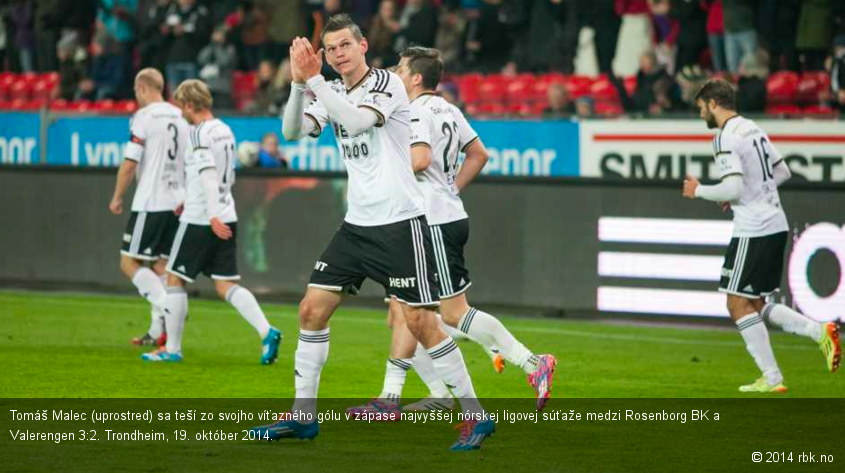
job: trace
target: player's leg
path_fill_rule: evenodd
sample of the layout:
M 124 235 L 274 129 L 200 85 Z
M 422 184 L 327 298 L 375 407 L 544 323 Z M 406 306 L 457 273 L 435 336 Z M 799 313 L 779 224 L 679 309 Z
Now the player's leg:
M 147 333 L 156 343 L 159 346 L 163 346 L 166 341 L 166 334 L 164 320 L 164 308 L 151 304 L 151 315 L 150 326 Z M 151 268 L 159 278 L 163 287 L 167 288 L 167 274 L 166 270 L 167 262 L 167 258 L 160 258 L 153 263 Z
M 461 434 L 457 442 L 452 446 L 452 450 L 470 450 L 479 448 L 482 441 L 494 433 L 495 425 L 489 418 L 478 400 L 461 352 L 455 341 L 444 332 L 434 312 L 430 307 L 414 307 L 403 303 L 403 309 L 408 327 L 418 340 L 426 349 L 438 374 L 459 401 L 465 421 L 461 425 Z
M 731 318 L 735 322 L 749 353 L 762 373 L 763 376 L 753 383 L 740 387 L 741 392 L 786 392 L 786 388 L 783 384 L 783 377 L 776 361 L 770 342 L 768 331 L 760 315 L 760 311 L 764 303 L 762 299 L 752 299 L 742 296 L 727 294 L 727 305 Z
M 174 274 L 168 274 L 165 300 L 164 304 L 165 326 L 168 336 L 165 346 L 161 349 L 141 355 L 144 361 L 161 362 L 177 362 L 182 360 L 182 343 L 183 331 L 188 309 L 188 301 L 183 279 Z
M 229 280 L 215 279 L 215 288 L 219 297 L 233 306 L 238 312 L 256 331 L 262 341 L 262 350 L 261 363 L 266 365 L 274 363 L 277 359 L 282 337 L 280 330 L 271 326 L 254 295 L 246 288 Z
M 407 328 L 401 308 L 398 302 L 388 298 L 388 325 L 391 330 L 391 342 L 389 350 L 389 357 L 386 362 L 383 386 L 381 393 L 375 398 L 361 405 L 351 407 L 346 409 L 347 414 L 388 414 L 388 416 L 380 416 L 378 420 L 399 420 L 400 403 L 404 386 L 408 371 L 411 368 L 417 340 Z

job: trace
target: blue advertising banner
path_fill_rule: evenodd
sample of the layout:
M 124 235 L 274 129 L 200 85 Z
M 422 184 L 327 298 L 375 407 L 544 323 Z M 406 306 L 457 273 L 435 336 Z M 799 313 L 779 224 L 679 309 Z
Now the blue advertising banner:
M 568 121 L 541 122 L 537 121 L 473 121 L 472 125 L 478 133 L 490 152 L 490 160 L 482 173 L 491 175 L 520 176 L 577 176 L 579 171 L 579 129 L 577 123 Z M 89 117 L 85 118 L 58 118 L 48 129 L 48 163 L 83 166 L 116 166 L 120 163 L 128 133 L 129 120 L 125 117 Z M 325 130 L 319 138 L 308 138 L 292 143 L 281 141 L 281 151 L 292 169 L 314 171 L 345 171 L 333 134 Z M 281 122 L 278 118 L 221 117 L 231 127 L 239 145 L 244 142 L 260 142 L 264 133 L 273 132 L 280 136 Z
M 22 113 L 13 112 L 9 113 L 0 113 L 0 164 L 36 164 L 40 162 L 40 148 L 39 144 L 40 122 L 38 113 Z

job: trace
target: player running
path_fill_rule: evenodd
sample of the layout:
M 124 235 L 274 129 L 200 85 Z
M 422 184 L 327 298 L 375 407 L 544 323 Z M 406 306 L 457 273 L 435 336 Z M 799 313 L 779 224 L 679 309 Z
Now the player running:
M 192 283 L 201 271 L 213 280 L 217 294 L 232 305 L 257 331 L 262 340 L 261 364 L 271 364 L 276 360 L 281 339 L 281 332 L 270 325 L 252 293 L 235 282 L 241 279 L 238 272 L 236 253 L 237 217 L 232 190 L 234 184 L 235 138 L 230 128 L 211 113 L 212 97 L 206 85 L 198 80 L 187 80 L 177 87 L 173 98 L 192 127 L 190 131 L 190 146 L 185 157 L 185 165 L 187 196 L 167 267 L 168 274 L 165 303 L 165 318 L 168 337 L 164 349 L 142 355 L 144 361 L 165 362 L 177 362 L 182 360 L 182 334 L 188 307 L 187 295 L 183 287 L 185 282 Z
M 401 53 L 397 74 L 401 77 L 411 103 L 411 153 L 413 168 L 423 189 L 440 284 L 440 310 L 442 320 L 481 345 L 489 352 L 495 352 L 494 363 L 499 373 L 505 367 L 502 358 L 524 370 L 537 398 L 536 409 L 542 410 L 550 396 L 556 361 L 552 355 L 535 355 L 514 337 L 497 318 L 469 305 L 466 294 L 472 283 L 464 260 L 464 249 L 469 237 L 469 220 L 459 194 L 478 174 L 488 160 L 488 153 L 483 143 L 459 110 L 434 93 L 443 74 L 443 63 L 438 50 L 411 46 Z M 451 409 L 453 402 L 446 385 L 433 375 L 425 350 L 418 349 L 412 334 L 406 328 L 397 304 L 391 300 L 389 320 L 394 331 L 389 358 L 386 364 L 384 387 L 378 398 L 361 406 L 350 408 L 347 412 L 376 412 L 397 413 L 408 368 L 414 366 L 430 390 L 430 397 L 406 406 L 405 410 Z M 458 161 L 460 152 L 466 153 L 466 158 L 459 168 Z
M 765 132 L 752 121 L 738 115 L 735 106 L 735 93 L 730 83 L 720 79 L 706 82 L 694 98 L 702 118 L 710 128 L 721 129 L 713 141 L 714 155 L 719 168 L 721 183 L 710 186 L 700 185 L 698 180 L 690 176 L 684 181 L 683 196 L 690 199 L 699 198 L 728 204 L 734 215 L 734 230 L 722 270 L 719 290 L 727 294 L 727 307 L 745 342 L 747 349 L 764 375 L 754 382 L 739 388 L 740 392 L 786 392 L 787 388 L 771 347 L 764 320 L 788 332 L 812 338 L 819 344 L 830 372 L 835 372 L 840 365 L 841 351 L 838 327 L 832 322 L 820 324 L 781 304 L 765 302 L 766 297 L 778 290 L 782 275 L 784 252 L 787 244 L 788 226 L 786 217 L 781 205 L 777 188 L 791 177 L 790 170 Z
M 148 68 L 140 71 L 136 76 L 134 86 L 135 96 L 140 108 L 130 122 L 130 139 L 126 145 L 124 159 L 119 169 L 114 192 L 109 208 L 116 216 L 123 212 L 123 197 L 135 176 L 138 182 L 121 248 L 120 269 L 136 287 L 140 295 L 151 303 L 151 320 L 149 329 L 144 335 L 133 339 L 132 344 L 147 346 L 164 345 L 166 338 L 164 328 L 165 268 L 178 223 L 177 209 L 184 202 L 185 192 L 183 157 L 188 133 L 188 126 L 179 109 L 163 99 L 164 79 L 157 69 Z M 152 262 L 152 269 L 143 265 Z
M 460 350 L 456 344 L 440 327 L 433 309 L 439 304 L 433 248 L 424 210 L 423 195 L 412 171 L 410 153 L 411 121 L 408 97 L 400 79 L 394 73 L 369 67 L 364 59 L 369 45 L 357 25 L 346 15 L 330 17 L 321 34 L 327 62 L 343 79 L 327 83 L 321 74 L 322 51 L 314 52 L 310 43 L 302 38 L 295 39 L 290 49 L 293 79 L 291 96 L 284 113 L 283 134 L 288 141 L 317 135 L 330 124 L 348 171 L 348 210 L 343 223 L 316 264 L 305 295 L 299 307 L 300 335 L 295 357 L 295 379 L 296 399 L 293 406 L 294 418 L 253 429 L 262 438 L 315 438 L 320 430 L 316 418 L 316 401 L 322 368 L 327 358 L 329 346 L 329 319 L 348 294 L 356 292 L 367 277 L 383 286 L 388 296 L 398 302 L 410 329 L 428 352 L 440 377 L 451 386 L 464 412 L 472 418 L 461 426 L 461 435 L 451 450 L 475 450 L 495 431 L 495 425 L 478 402 Z M 317 99 L 304 108 L 304 91 L 307 86 Z

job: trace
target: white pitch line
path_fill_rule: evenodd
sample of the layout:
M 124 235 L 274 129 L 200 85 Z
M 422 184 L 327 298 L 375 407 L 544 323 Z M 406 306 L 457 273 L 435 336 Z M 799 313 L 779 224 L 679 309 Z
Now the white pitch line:
M 670 337 L 643 336 L 609 333 L 600 333 L 550 327 L 533 327 L 523 326 L 518 323 L 508 323 L 507 327 L 516 331 L 549 334 L 564 335 L 601 340 L 626 341 L 676 345 L 716 346 L 733 347 L 745 347 L 744 343 L 716 340 L 712 341 L 698 340 L 692 340 Z M 374 325 L 386 325 L 385 318 L 375 318 L 358 315 L 335 315 L 331 319 L 346 322 L 350 322 Z M 38 300 L 29 302 L 63 305 L 71 303 L 81 305 L 87 305 L 92 302 L 79 300 L 54 297 L 39 297 Z M 120 308 L 139 308 L 139 304 L 127 302 L 103 301 L 96 305 Z M 782 349 L 802 351 L 815 351 L 816 347 L 788 344 L 779 344 L 777 349 Z M 291 311 L 266 310 L 265 314 L 281 316 L 287 318 L 296 318 L 296 314 Z M 231 308 L 204 307 L 200 310 L 207 312 L 226 313 L 234 314 Z M 0 294 L 0 299 L 8 297 L 6 295 Z

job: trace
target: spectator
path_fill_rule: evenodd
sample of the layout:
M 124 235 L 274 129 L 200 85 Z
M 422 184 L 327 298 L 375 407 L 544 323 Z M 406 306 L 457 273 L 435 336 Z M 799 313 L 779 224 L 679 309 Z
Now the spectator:
M 305 23 L 300 3 L 296 1 L 263 0 L 263 8 L 268 18 L 268 35 L 269 41 L 268 56 L 273 62 L 278 63 L 288 56 L 289 47 L 293 39 L 297 36 L 307 35 L 304 28 Z
M 559 83 L 553 83 L 548 87 L 547 94 L 547 105 L 542 114 L 547 118 L 552 118 L 571 115 L 576 111 L 565 86 Z
M 783 69 L 798 70 L 797 56 L 795 50 L 797 35 L 797 24 L 800 11 L 800 0 L 758 0 L 758 35 L 762 46 L 768 50 L 771 58 L 771 70 L 779 70 Z
M 286 57 L 280 64 L 278 68 L 272 84 L 273 92 L 268 110 L 271 115 L 279 115 L 283 112 L 285 105 L 288 101 L 291 89 L 289 85 L 293 82 L 290 59 Z
M 722 0 L 703 0 L 702 4 L 707 12 L 706 30 L 713 70 L 719 72 L 726 70 L 724 30 Z
M 201 69 L 199 73 L 200 78 L 206 82 L 214 97 L 214 105 L 219 108 L 228 109 L 234 107 L 231 96 L 232 82 L 232 75 L 237 63 L 235 47 L 226 41 L 225 27 L 220 26 L 212 33 L 211 42 L 200 51 L 197 61 Z
M 677 51 L 674 70 L 680 70 L 687 66 L 699 64 L 699 58 L 707 43 L 707 14 L 698 0 L 672 0 L 669 16 L 673 18 L 681 25 L 677 37 Z
M 120 46 L 117 41 L 102 25 L 96 32 L 90 48 L 92 58 L 90 68 L 89 78 L 82 80 L 76 98 L 81 99 L 93 100 L 114 99 L 124 81 L 126 69 L 123 56 L 118 53 Z
M 831 71 L 831 101 L 834 108 L 836 108 L 841 112 L 845 112 L 845 35 L 839 35 L 834 40 L 834 44 Z
M 621 80 L 616 76 L 611 76 L 612 81 L 618 92 L 624 109 L 627 113 L 636 112 L 647 113 L 656 108 L 652 106 L 656 104 L 655 93 L 655 84 L 660 80 L 664 78 L 668 78 L 668 74 L 657 62 L 656 54 L 653 52 L 646 52 L 641 55 L 639 61 L 639 70 L 636 76 L 636 86 L 633 95 L 629 96 Z
M 138 0 L 99 0 L 99 9 L 97 15 L 97 24 L 104 28 L 115 41 L 109 45 L 114 49 L 109 53 L 120 57 L 114 60 L 115 64 L 119 63 L 125 69 L 120 77 L 124 81 L 119 83 L 113 92 L 114 96 L 129 96 L 132 84 L 132 56 L 136 37 L 135 28 L 135 19 L 138 6 Z
M 652 50 L 652 27 L 649 15 L 649 7 L 646 0 L 615 0 L 615 10 L 617 15 L 621 17 L 621 23 L 613 67 L 615 75 L 624 76 L 629 76 L 637 73 L 638 59 L 644 53 Z
M 7 41 L 6 28 L 4 14 L 2 8 L 0 8 L 0 70 L 6 71 L 8 67 L 6 61 Z
M 169 35 L 165 32 L 168 30 L 167 21 L 168 13 L 173 0 L 155 0 L 140 20 L 139 43 L 140 64 L 142 68 L 151 67 L 163 72 L 166 66 L 169 48 Z
M 503 0 L 485 0 L 475 18 L 468 27 L 467 40 L 466 44 L 467 58 L 471 68 L 483 72 L 498 72 L 510 58 L 513 44 L 511 38 L 507 15 L 503 8 Z
M 654 30 L 654 37 L 656 44 L 655 50 L 659 64 L 662 65 L 671 75 L 675 70 L 675 58 L 677 50 L 676 44 L 680 29 L 680 24 L 677 19 L 673 18 L 670 14 L 671 5 L 669 0 L 647 0 L 651 13 Z
M 592 117 L 595 113 L 595 103 L 592 98 L 587 96 L 579 97 L 575 102 L 575 112 L 578 117 L 583 118 L 587 118 Z
M 449 103 L 457 107 L 462 111 L 464 110 L 464 104 L 460 101 L 459 94 L 459 89 L 455 83 L 451 82 L 441 81 L 437 88 L 438 94 L 442 97 Z
M 56 45 L 60 36 L 60 31 L 61 19 L 59 15 L 60 4 L 60 0 L 39 0 L 34 3 L 34 31 L 39 32 L 35 37 L 35 66 L 39 72 L 56 71 L 58 66 L 57 59 Z
M 163 30 L 161 31 L 168 37 L 169 47 L 168 58 L 166 66 L 167 81 L 171 90 L 175 90 L 176 86 L 183 81 L 197 77 L 197 70 L 196 59 L 201 48 L 206 44 L 211 33 L 211 26 L 209 13 L 205 6 L 197 5 L 196 0 L 178 0 L 169 7 Z
M 396 35 L 401 29 L 396 13 L 396 4 L 394 0 L 384 0 L 380 3 L 378 13 L 372 20 L 367 36 L 369 45 L 368 56 L 368 63 L 374 67 L 383 68 L 389 67 L 398 63 L 398 57 L 394 49 L 394 44 L 396 39 Z
M 395 51 L 401 51 L 408 46 L 413 45 L 429 47 L 433 47 L 434 45 L 438 24 L 438 15 L 436 10 L 430 5 L 428 0 L 407 0 L 406 4 L 399 17 L 399 24 L 401 28 L 397 35 L 395 46 Z
M 566 9 L 562 7 L 560 0 L 530 0 L 523 5 L 526 21 L 519 31 L 520 40 L 517 44 L 517 57 L 519 64 L 519 70 L 537 72 L 544 72 L 550 69 L 563 70 L 572 73 L 572 55 L 574 48 L 564 39 L 569 37 L 564 30 L 564 22 L 566 18 Z
M 247 112 L 264 115 L 268 114 L 272 106 L 275 104 L 280 92 L 274 85 L 277 73 L 276 65 L 268 60 L 260 62 L 257 72 L 256 79 L 256 91 L 253 100 L 244 108 Z
M 91 39 L 92 27 L 97 16 L 98 4 L 98 0 L 76 0 L 59 2 L 57 14 L 61 28 L 60 42 L 68 35 L 73 35 L 78 44 L 89 44 Z
M 13 8 L 11 12 L 11 22 L 13 29 L 13 43 L 18 52 L 18 62 L 22 72 L 31 72 L 35 70 L 34 58 L 35 40 L 33 29 L 33 0 L 19 1 Z
M 580 32 L 582 36 L 589 36 L 592 31 L 593 41 L 599 74 L 611 74 L 613 62 L 617 46 L 621 21 L 615 10 L 615 0 L 577 0 L 579 4 L 578 11 L 581 19 L 579 23 L 590 30 Z
M 264 168 L 275 168 L 288 169 L 288 162 L 282 157 L 279 146 L 279 139 L 275 132 L 268 132 L 263 135 L 259 152 L 258 157 L 257 167 Z
M 252 0 L 244 0 L 239 7 L 236 13 L 239 19 L 238 23 L 240 27 L 240 37 L 243 48 L 244 59 L 243 63 L 247 70 L 256 70 L 258 66 L 266 57 L 266 48 L 268 43 L 267 22 L 267 18 L 263 12 L 258 8 Z
M 675 80 L 678 88 L 677 92 L 678 110 L 686 109 L 689 110 L 694 108 L 694 96 L 709 78 L 698 64 L 692 65 L 688 65 L 680 69 L 676 75 Z
M 466 20 L 459 8 L 448 8 L 444 6 L 441 10 L 439 21 L 439 26 L 435 40 L 435 48 L 439 50 L 444 64 L 444 69 L 449 71 L 461 69 L 462 43 L 465 36 L 466 26 Z
M 767 56 L 764 52 L 760 51 L 759 52 L 745 56 L 741 62 L 740 67 L 736 98 L 737 111 L 741 113 L 761 113 L 765 111 L 767 99 L 766 78 L 768 77 Z
M 829 0 L 804 0 L 801 5 L 798 27 L 796 46 L 800 54 L 804 70 L 821 70 L 831 41 L 832 25 L 831 19 L 833 11 Z
M 74 99 L 81 82 L 87 78 L 88 74 L 88 60 L 86 51 L 74 35 L 65 35 L 61 41 L 57 44 L 58 68 L 60 79 L 58 90 L 59 98 L 70 101 Z
M 746 55 L 753 54 L 757 48 L 757 37 L 754 25 L 754 14 L 752 0 L 723 0 L 725 53 L 727 70 L 734 74 L 738 73 L 740 60 Z

